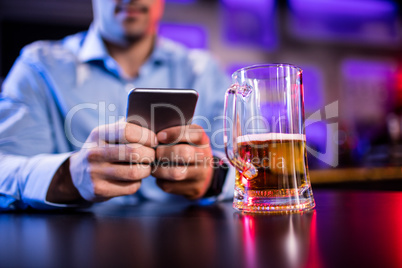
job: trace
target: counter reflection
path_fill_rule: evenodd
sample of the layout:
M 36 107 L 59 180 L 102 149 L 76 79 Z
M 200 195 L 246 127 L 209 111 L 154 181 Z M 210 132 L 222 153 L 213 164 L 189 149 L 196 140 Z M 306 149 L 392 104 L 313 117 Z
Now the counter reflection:
M 241 235 L 240 240 L 242 245 L 243 261 L 243 266 L 251 268 L 262 267 L 285 267 L 291 268 L 300 267 L 320 267 L 319 256 L 316 234 L 316 211 L 312 211 L 304 214 L 270 215 L 247 214 L 237 213 L 234 214 L 234 219 L 237 224 L 237 228 L 242 229 L 237 233 Z

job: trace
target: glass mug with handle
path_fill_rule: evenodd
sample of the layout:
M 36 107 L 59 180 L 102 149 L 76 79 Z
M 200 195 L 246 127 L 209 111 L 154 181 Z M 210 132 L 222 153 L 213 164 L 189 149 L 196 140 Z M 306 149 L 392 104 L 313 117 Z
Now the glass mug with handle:
M 224 138 L 226 155 L 236 170 L 236 177 L 234 199 L 234 208 L 241 211 L 250 212 L 297 212 L 309 210 L 315 207 L 308 170 L 305 131 L 304 124 L 304 106 L 302 76 L 302 70 L 296 66 L 289 64 L 268 64 L 266 65 L 257 65 L 243 68 L 233 73 L 231 86 L 227 91 L 225 98 L 225 113 Z

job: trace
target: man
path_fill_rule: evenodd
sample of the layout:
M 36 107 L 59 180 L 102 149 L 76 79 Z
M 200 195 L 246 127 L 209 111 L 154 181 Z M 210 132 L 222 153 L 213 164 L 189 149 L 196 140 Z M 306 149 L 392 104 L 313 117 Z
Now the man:
M 0 106 L 0 209 L 31 208 L 46 208 L 85 205 L 89 203 L 108 200 L 114 197 L 125 196 L 130 202 L 139 197 L 161 200 L 169 200 L 183 196 L 189 199 L 198 199 L 209 196 L 219 199 L 230 197 L 233 191 L 233 182 L 225 179 L 225 170 L 214 166 L 212 156 L 222 149 L 222 119 L 223 97 L 227 82 L 224 75 L 206 52 L 190 51 L 168 40 L 156 37 L 157 25 L 163 13 L 163 0 L 124 1 L 118 0 L 93 0 L 94 20 L 88 32 L 77 34 L 56 42 L 37 42 L 25 47 L 3 84 Z M 147 87 L 194 88 L 200 93 L 194 119 L 199 125 L 172 127 L 156 133 L 133 124 L 125 123 L 121 120 L 125 113 L 128 90 L 134 87 Z M 155 160 L 169 159 L 169 165 L 151 165 Z

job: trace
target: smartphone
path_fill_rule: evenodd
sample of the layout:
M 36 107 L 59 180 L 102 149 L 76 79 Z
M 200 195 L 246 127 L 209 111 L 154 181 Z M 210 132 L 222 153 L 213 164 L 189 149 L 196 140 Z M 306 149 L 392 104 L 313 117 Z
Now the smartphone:
M 191 123 L 198 98 L 198 92 L 193 89 L 151 88 L 133 88 L 128 95 L 127 116 L 127 122 L 136 124 L 150 129 L 156 133 L 163 129 L 175 126 L 186 125 Z

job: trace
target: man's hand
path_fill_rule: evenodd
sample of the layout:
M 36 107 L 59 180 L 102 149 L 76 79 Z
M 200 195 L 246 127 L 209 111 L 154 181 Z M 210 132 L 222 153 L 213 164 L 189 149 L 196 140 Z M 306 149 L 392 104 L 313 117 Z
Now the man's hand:
M 86 141 L 81 150 L 71 156 L 69 160 L 70 185 L 75 187 L 83 198 L 88 201 L 93 202 L 105 201 L 113 197 L 132 194 L 139 190 L 142 179 L 150 175 L 151 171 L 150 163 L 154 162 L 155 156 L 155 150 L 151 147 L 156 147 L 157 142 L 155 133 L 145 128 L 133 124 L 121 122 L 114 124 L 101 126 L 93 130 Z M 54 178 L 48 192 L 47 200 L 51 202 L 57 201 L 57 194 L 52 190 L 62 189 L 66 192 L 71 192 L 71 189 L 67 191 L 65 180 Z M 64 188 L 58 185 L 57 180 L 64 183 Z M 66 202 L 66 196 L 62 202 Z
M 181 126 L 169 128 L 162 131 L 157 134 L 159 145 L 156 150 L 156 165 L 152 171 L 152 175 L 157 178 L 157 184 L 163 191 L 174 194 L 183 195 L 190 199 L 196 199 L 202 197 L 205 193 L 210 185 L 213 173 L 212 163 L 213 159 L 212 152 L 209 139 L 202 127 L 194 124 L 189 126 Z

